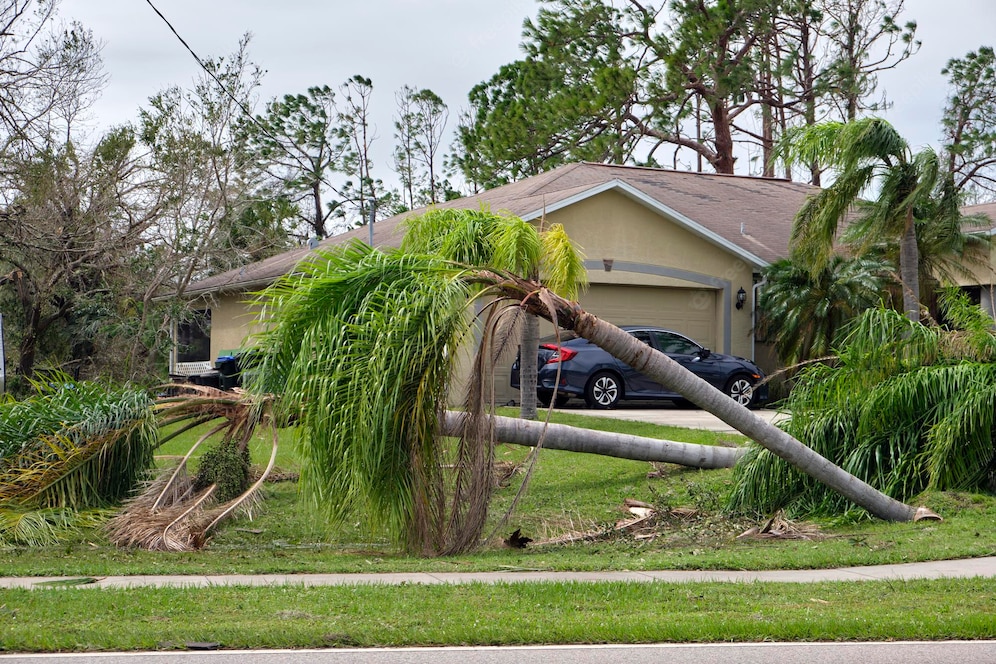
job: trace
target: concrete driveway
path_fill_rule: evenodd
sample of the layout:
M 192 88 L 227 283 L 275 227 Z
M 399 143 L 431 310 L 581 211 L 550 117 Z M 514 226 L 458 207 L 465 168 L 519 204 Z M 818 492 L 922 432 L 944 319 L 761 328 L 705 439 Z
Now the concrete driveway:
M 578 414 L 652 423 L 656 424 L 723 432 L 736 433 L 736 430 L 709 413 L 700 409 L 674 406 L 668 402 L 653 402 L 646 404 L 621 404 L 617 408 L 609 410 L 588 409 L 581 400 L 572 400 L 557 410 L 563 412 L 574 412 Z M 788 417 L 787 413 L 766 409 L 757 409 L 755 413 L 770 422 L 777 422 Z

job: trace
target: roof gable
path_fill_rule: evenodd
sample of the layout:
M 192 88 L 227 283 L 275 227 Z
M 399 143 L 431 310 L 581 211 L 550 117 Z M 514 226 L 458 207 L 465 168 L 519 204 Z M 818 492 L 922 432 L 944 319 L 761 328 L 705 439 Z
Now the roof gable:
M 813 186 L 776 179 L 729 175 L 706 174 L 639 167 L 584 163 L 566 165 L 550 171 L 471 196 L 438 204 L 437 208 L 477 209 L 483 205 L 497 212 L 506 212 L 530 220 L 609 190 L 616 190 L 663 215 L 754 266 L 761 267 L 786 255 L 793 218 L 807 197 L 819 189 Z M 301 247 L 250 265 L 207 278 L 192 285 L 186 294 L 193 296 L 214 292 L 260 288 L 292 270 L 296 264 L 311 252 L 307 247 Z M 430 209 L 422 208 L 375 222 L 373 242 L 375 246 L 399 246 L 405 220 Z M 368 241 L 369 228 L 363 227 L 323 240 L 318 247 L 329 247 L 355 239 Z

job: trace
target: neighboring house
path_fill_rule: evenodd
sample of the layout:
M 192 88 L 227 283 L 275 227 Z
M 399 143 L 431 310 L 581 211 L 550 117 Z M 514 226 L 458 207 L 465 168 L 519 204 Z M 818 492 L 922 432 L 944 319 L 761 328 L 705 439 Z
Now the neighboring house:
M 773 362 L 753 338 L 753 309 L 761 268 L 786 255 L 793 217 L 816 187 L 784 180 L 583 163 L 573 164 L 472 196 L 439 204 L 440 208 L 478 208 L 483 205 L 496 212 L 507 212 L 538 224 L 561 223 L 586 257 L 590 287 L 579 299 L 585 309 L 616 324 L 656 324 L 684 333 L 711 349 L 751 358 L 770 368 Z M 246 302 L 250 292 L 261 290 L 308 255 L 312 249 L 304 247 L 197 282 L 184 295 L 204 302 L 205 316 L 210 316 L 210 355 L 204 361 L 245 344 L 253 318 Z M 417 210 L 375 223 L 373 241 L 376 247 L 399 246 L 402 220 L 425 210 Z M 507 366 L 497 371 L 497 402 L 517 400 L 518 392 L 508 387 Z M 364 227 L 322 241 L 319 247 L 329 247 L 356 238 L 367 241 L 369 229 Z
M 961 275 L 957 277 L 957 285 L 967 292 L 970 298 L 996 319 L 996 242 L 990 249 L 990 258 L 988 264 L 971 268 L 969 275 Z M 980 232 L 991 237 L 996 235 L 996 203 L 966 206 L 961 209 L 963 215 L 982 215 L 988 217 L 990 221 L 987 227 L 980 228 L 972 228 L 976 232 Z

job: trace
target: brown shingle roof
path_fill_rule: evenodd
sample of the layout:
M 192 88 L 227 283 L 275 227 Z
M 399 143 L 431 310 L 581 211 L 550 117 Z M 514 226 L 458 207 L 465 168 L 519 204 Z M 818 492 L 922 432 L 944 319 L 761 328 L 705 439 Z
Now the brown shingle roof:
M 807 196 L 818 190 L 812 186 L 783 180 L 588 163 L 576 163 L 475 195 L 439 204 L 439 208 L 477 208 L 484 204 L 491 209 L 531 219 L 605 189 L 616 189 L 668 215 L 760 267 L 786 255 L 792 220 Z M 214 292 L 261 288 L 292 269 L 311 250 L 303 247 L 196 282 L 186 293 L 191 296 Z M 399 246 L 401 238 L 400 224 L 403 220 L 427 209 L 422 208 L 377 222 L 374 226 L 374 245 L 379 246 Z M 367 241 L 370 231 L 364 227 L 323 240 L 319 246 L 328 247 L 356 238 Z

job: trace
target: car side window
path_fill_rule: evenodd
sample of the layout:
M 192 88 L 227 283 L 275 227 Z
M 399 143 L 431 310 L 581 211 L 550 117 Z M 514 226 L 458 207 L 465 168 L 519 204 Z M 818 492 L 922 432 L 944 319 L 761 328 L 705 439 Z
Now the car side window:
M 659 331 L 652 332 L 659 351 L 670 354 L 692 355 L 698 353 L 701 349 L 698 345 L 685 338 L 675 334 Z
M 652 347 L 651 335 L 649 331 L 641 330 L 637 330 L 635 331 L 631 331 L 630 333 L 633 337 L 647 345 Z

